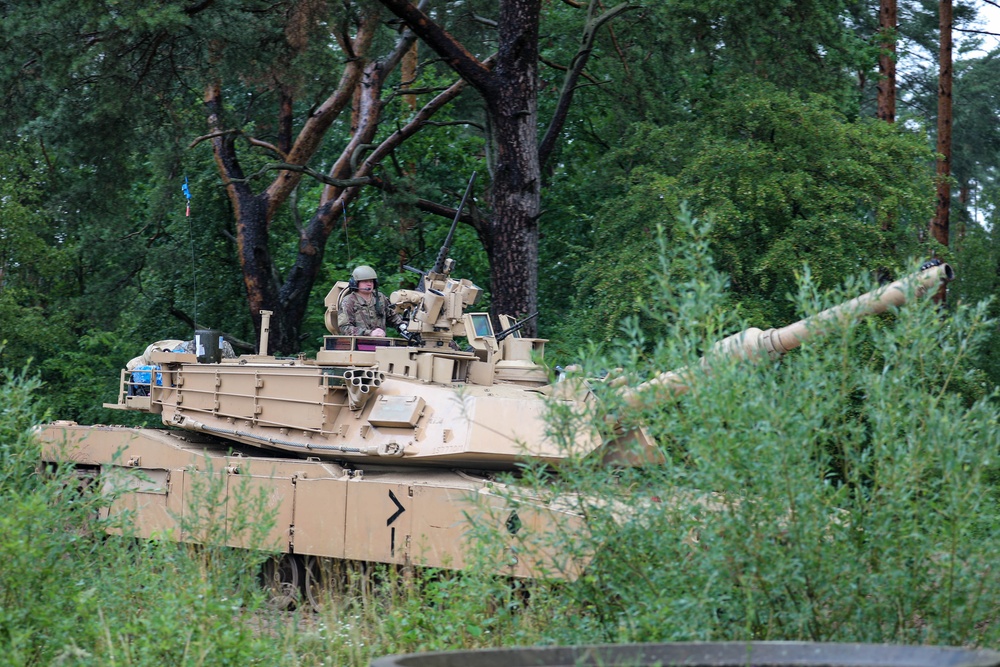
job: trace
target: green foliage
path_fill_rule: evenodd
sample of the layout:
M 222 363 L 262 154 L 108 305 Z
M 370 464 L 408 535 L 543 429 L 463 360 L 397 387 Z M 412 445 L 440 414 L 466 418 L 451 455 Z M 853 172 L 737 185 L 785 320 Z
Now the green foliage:
M 677 236 L 694 240 L 667 246 L 669 261 L 654 282 L 664 296 L 652 310 L 666 330 L 648 360 L 633 353 L 643 342 L 640 331 L 611 348 L 615 356 L 587 360 L 590 368 L 620 365 L 625 377 L 642 379 L 668 368 L 691 368 L 690 392 L 676 399 L 648 388 L 630 408 L 605 386 L 594 388 L 606 401 L 587 415 L 562 411 L 552 430 L 568 444 L 584 429 L 604 430 L 607 423 L 645 424 L 666 455 L 663 465 L 614 470 L 602 465 L 600 453 L 560 466 L 558 477 L 526 477 L 519 493 L 561 498 L 586 518 L 587 531 L 547 537 L 546 548 L 591 557 L 581 578 L 556 589 L 542 604 L 555 604 L 545 636 L 552 641 L 790 640 L 995 645 L 1000 636 L 995 622 L 1000 585 L 993 563 L 1000 541 L 1000 507 L 992 474 L 1000 451 L 995 394 L 971 401 L 954 390 L 974 372 L 974 356 L 996 326 L 983 305 L 959 305 L 942 315 L 925 296 L 889 315 L 860 323 L 840 322 L 778 361 L 747 362 L 719 357 L 705 367 L 696 360 L 706 344 L 737 324 L 731 310 L 720 310 L 722 277 L 710 266 L 708 226 L 680 219 Z M 850 281 L 834 292 L 821 292 L 808 271 L 801 276 L 795 305 L 803 317 L 875 287 L 868 282 Z
M 989 230 L 978 224 L 969 223 L 965 233 L 956 238 L 955 257 L 956 265 L 960 267 L 960 279 L 950 287 L 948 298 L 956 302 L 975 303 L 992 298 L 989 306 L 991 316 L 996 317 L 1000 314 L 1000 303 L 995 299 L 1000 287 L 1000 273 L 996 270 L 1000 265 L 1000 240 L 997 235 L 998 230 L 995 225 Z M 1000 329 L 990 332 L 990 342 L 979 350 L 977 366 L 981 371 L 981 376 L 973 379 L 981 392 L 987 392 L 1000 384 Z
M 784 297 L 794 289 L 794 275 L 808 261 L 821 287 L 830 287 L 854 272 L 884 269 L 898 273 L 905 258 L 915 253 L 913 227 L 923 228 L 930 210 L 930 182 L 919 162 L 929 156 L 916 140 L 883 123 L 845 121 L 824 98 L 790 96 L 767 85 L 744 82 L 723 95 L 699 120 L 662 127 L 638 125 L 628 146 L 609 157 L 624 173 L 626 192 L 606 201 L 598 217 L 593 251 L 580 269 L 573 323 L 588 322 L 582 334 L 604 342 L 616 336 L 624 317 L 648 311 L 649 276 L 656 263 L 655 246 L 649 242 L 658 224 L 666 226 L 668 238 L 674 244 L 673 217 L 682 202 L 695 214 L 713 218 L 712 248 L 720 269 L 729 277 L 733 304 L 760 326 L 786 323 L 792 312 Z M 580 340 L 571 330 L 551 337 Z M 649 338 L 656 337 L 648 317 L 643 324 Z
M 0 555 L 0 644 L 4 649 L 5 665 L 205 665 L 278 664 L 279 654 L 272 642 L 257 631 L 252 621 L 264 601 L 254 574 L 265 555 L 259 552 L 190 546 L 168 542 L 137 541 L 129 536 L 128 513 L 107 515 L 109 498 L 88 484 L 71 467 L 39 469 L 40 452 L 31 430 L 41 419 L 34 395 L 40 382 L 28 373 L 4 370 L 0 382 Z M 266 531 L 270 515 L 246 493 L 242 518 L 233 515 L 230 527 L 246 523 L 248 531 Z M 107 529 L 121 536 L 108 537 Z
M 0 227 L 0 340 L 4 361 L 11 366 L 20 367 L 30 358 L 44 358 L 54 353 L 69 340 L 66 334 L 67 314 L 62 309 L 62 301 L 71 292 L 72 244 L 66 242 L 63 229 L 45 208 L 45 191 L 49 183 L 39 154 L 24 142 L 8 142 L 0 148 Z
M 30 431 L 40 417 L 31 395 L 38 387 L 38 381 L 25 371 L 15 372 L 5 369 L 0 380 L 0 484 L 0 553 L 4 566 L 0 572 L 0 645 L 5 646 L 5 660 L 14 665 L 47 664 L 58 647 L 71 645 L 75 637 L 85 638 L 87 632 L 76 627 L 81 616 L 96 611 L 85 588 L 76 588 L 75 563 L 92 561 L 95 542 L 87 535 L 89 516 L 95 509 L 94 501 L 76 493 L 70 474 L 56 470 L 51 476 L 41 475 L 38 469 L 39 449 Z

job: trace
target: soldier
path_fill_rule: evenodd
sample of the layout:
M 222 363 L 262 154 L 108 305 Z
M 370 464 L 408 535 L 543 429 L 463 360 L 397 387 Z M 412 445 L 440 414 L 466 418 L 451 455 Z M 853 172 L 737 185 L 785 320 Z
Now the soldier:
M 378 281 L 376 271 L 371 267 L 364 264 L 355 268 L 349 282 L 348 292 L 342 299 L 339 308 L 338 325 L 342 335 L 384 337 L 387 324 L 399 330 L 403 329 L 403 320 L 394 310 L 386 296 L 378 291 Z

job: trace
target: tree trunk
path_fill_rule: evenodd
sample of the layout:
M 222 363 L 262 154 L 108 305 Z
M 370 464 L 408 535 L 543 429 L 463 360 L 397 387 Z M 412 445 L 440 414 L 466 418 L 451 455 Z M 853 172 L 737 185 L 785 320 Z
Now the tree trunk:
M 214 156 L 234 211 L 238 255 L 243 274 L 249 308 L 259 339 L 260 329 L 260 310 L 273 310 L 272 321 L 283 324 L 279 327 L 273 327 L 274 334 L 270 344 L 275 349 L 297 349 L 298 325 L 284 324 L 284 311 L 281 305 L 272 275 L 273 268 L 268 235 L 270 215 L 269 197 L 267 193 L 254 194 L 245 179 L 236 151 L 234 134 L 221 132 L 222 92 L 219 83 L 213 83 L 207 88 L 204 100 L 210 129 L 213 133 L 212 143 Z M 296 341 L 289 347 L 289 340 Z
M 492 185 L 489 258 L 491 267 L 492 315 L 507 314 L 522 318 L 537 311 L 538 259 L 538 217 L 540 206 L 540 169 L 537 130 L 537 71 L 540 0 L 508 0 L 500 5 L 500 45 L 492 85 L 494 94 L 486 98 L 490 129 Z M 534 335 L 536 319 L 525 327 L 527 335 Z
M 544 141 L 538 140 L 537 83 L 538 42 L 542 0 L 501 0 L 499 4 L 499 39 L 496 57 L 481 63 L 459 42 L 408 0 L 378 0 L 381 4 L 405 21 L 416 34 L 483 97 L 487 107 L 491 214 L 485 229 L 476 227 L 491 263 L 492 314 L 529 315 L 537 310 L 538 260 L 538 217 L 540 212 L 541 166 L 551 153 L 564 125 L 578 79 L 590 56 L 597 29 L 620 14 L 636 7 L 623 3 L 596 16 L 599 3 L 593 0 L 589 4 L 580 48 L 572 61 Z M 536 335 L 536 318 L 524 328 L 525 335 Z
M 896 107 L 896 59 L 897 0 L 880 0 L 879 22 L 880 30 L 879 79 L 877 87 L 878 94 L 877 103 L 877 114 L 879 119 L 889 123 L 894 123 Z M 881 221 L 880 226 L 882 231 L 888 232 L 895 226 L 896 216 L 895 211 L 887 211 Z
M 878 119 L 891 123 L 895 122 L 896 102 L 896 38 L 897 16 L 897 0 L 880 0 L 879 24 L 880 28 L 879 82 L 877 88 L 878 93 L 877 108 Z
M 944 246 L 949 245 L 949 216 L 951 195 L 950 186 L 950 175 L 952 140 L 952 0 L 940 0 L 939 7 L 940 37 L 938 102 L 937 150 L 938 156 L 936 172 L 937 188 L 937 202 L 935 215 L 931 222 L 930 229 L 931 236 Z

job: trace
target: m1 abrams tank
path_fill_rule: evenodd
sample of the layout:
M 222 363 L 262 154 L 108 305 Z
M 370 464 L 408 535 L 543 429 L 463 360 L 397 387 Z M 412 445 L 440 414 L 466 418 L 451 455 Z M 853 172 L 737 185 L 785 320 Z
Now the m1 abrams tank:
M 487 313 L 471 311 L 482 291 L 470 281 L 454 277 L 447 241 L 433 269 L 422 275 L 418 289 L 394 291 L 390 301 L 407 320 L 403 338 L 354 337 L 337 334 L 337 304 L 348 283 L 338 283 L 326 297 L 327 336 L 314 358 L 268 356 L 268 313 L 264 311 L 259 353 L 226 359 L 217 332 L 199 331 L 191 348 L 178 341 L 159 341 L 121 372 L 119 398 L 105 407 L 158 414 L 166 429 L 52 423 L 39 430 L 46 460 L 74 463 L 82 476 L 99 479 L 113 499 L 107 513 L 129 512 L 136 536 L 271 550 L 279 554 L 268 571 L 272 588 L 293 599 L 301 588 L 312 602 L 319 600 L 322 564 L 347 561 L 462 569 L 467 564 L 469 514 L 496 523 L 511 537 L 503 575 L 532 578 L 541 572 L 573 578 L 583 564 L 545 550 L 517 551 L 515 534 L 585 528 L 582 518 L 562 503 L 523 496 L 515 503 L 493 478 L 496 471 L 516 471 L 525 460 L 541 461 L 557 469 L 565 457 L 596 457 L 609 466 L 648 465 L 662 460 L 659 447 L 642 429 L 620 430 L 614 440 L 581 430 L 570 450 L 557 444 L 547 431 L 546 412 L 554 402 L 581 408 L 596 400 L 595 385 L 605 382 L 628 403 L 685 391 L 690 377 L 686 370 L 666 372 L 634 388 L 617 379 L 565 383 L 552 378 L 543 364 L 545 340 L 520 336 L 521 323 L 502 315 L 498 332 Z M 718 355 L 777 356 L 797 346 L 835 319 L 876 314 L 954 278 L 950 266 L 939 263 L 841 305 L 781 329 L 750 329 L 721 341 L 705 356 L 705 364 Z M 247 492 L 262 491 L 276 520 L 268 535 L 251 537 L 231 525 Z M 210 535 L 188 519 L 208 511 L 227 529 Z M 222 489 L 220 501 L 207 511 L 197 490 L 212 481 Z

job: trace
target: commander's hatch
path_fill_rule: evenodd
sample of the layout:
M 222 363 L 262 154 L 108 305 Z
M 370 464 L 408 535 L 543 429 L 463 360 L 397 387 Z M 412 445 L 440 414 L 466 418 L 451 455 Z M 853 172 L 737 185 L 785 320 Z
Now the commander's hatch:
M 460 324 L 452 329 L 455 336 L 465 336 L 476 358 L 469 368 L 468 382 L 480 385 L 492 385 L 495 380 L 495 362 L 498 357 L 499 349 L 488 313 L 464 313 Z

